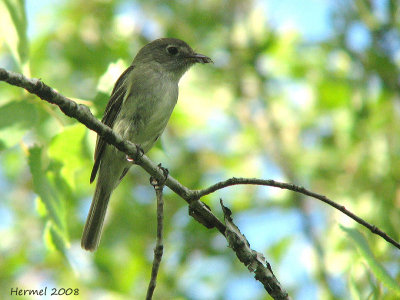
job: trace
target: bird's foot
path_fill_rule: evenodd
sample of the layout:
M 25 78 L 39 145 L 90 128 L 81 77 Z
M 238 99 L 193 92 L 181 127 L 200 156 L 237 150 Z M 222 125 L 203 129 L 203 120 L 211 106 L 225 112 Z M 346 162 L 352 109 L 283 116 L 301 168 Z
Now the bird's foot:
M 161 163 L 157 165 L 160 170 L 162 170 L 164 176 L 163 180 L 160 181 L 155 178 L 156 177 L 151 176 L 150 179 L 150 184 L 154 186 L 152 187 L 160 187 L 164 186 L 164 185 L 168 178 L 169 172 L 170 171 L 166 168 L 162 167 Z
M 137 152 L 136 153 L 135 157 L 133 157 L 133 158 L 127 155 L 126 156 L 126 160 L 131 163 L 134 164 L 144 155 L 144 151 L 139 145 L 135 144 Z
M 158 166 L 158 168 L 162 170 L 164 177 L 164 179 L 162 183 L 164 185 L 168 178 L 169 172 L 170 171 L 166 168 L 162 167 L 161 162 Z

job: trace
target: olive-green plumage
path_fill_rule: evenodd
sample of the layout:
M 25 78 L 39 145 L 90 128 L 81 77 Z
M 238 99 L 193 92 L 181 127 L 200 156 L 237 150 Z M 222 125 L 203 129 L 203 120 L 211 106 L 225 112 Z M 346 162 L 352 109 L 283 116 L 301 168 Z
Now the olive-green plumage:
M 186 43 L 178 39 L 170 38 L 162 38 L 149 43 L 140 50 L 134 59 L 130 67 L 120 76 L 115 85 L 103 117 L 102 122 L 110 127 L 124 138 L 140 146 L 146 154 L 164 131 L 178 98 L 178 83 L 183 74 L 195 63 L 210 63 L 211 59 L 203 55 L 195 53 Z M 81 245 L 85 250 L 95 251 L 98 246 L 109 200 L 112 193 L 124 176 L 132 164 L 126 159 L 126 155 L 118 150 L 113 146 L 106 144 L 102 138 L 98 137 L 95 152 L 95 161 L 90 179 L 92 183 L 98 172 L 98 177 L 95 192 L 82 236 Z

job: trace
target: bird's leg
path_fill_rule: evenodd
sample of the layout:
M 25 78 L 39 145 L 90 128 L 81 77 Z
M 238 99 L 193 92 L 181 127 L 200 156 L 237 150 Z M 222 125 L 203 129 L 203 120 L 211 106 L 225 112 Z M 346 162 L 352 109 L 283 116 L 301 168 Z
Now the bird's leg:
M 140 146 L 140 145 L 135 144 L 137 152 L 136 153 L 135 157 L 133 157 L 133 158 L 127 155 L 126 156 L 126 160 L 131 163 L 134 164 L 135 164 L 138 159 L 144 155 L 144 151 Z

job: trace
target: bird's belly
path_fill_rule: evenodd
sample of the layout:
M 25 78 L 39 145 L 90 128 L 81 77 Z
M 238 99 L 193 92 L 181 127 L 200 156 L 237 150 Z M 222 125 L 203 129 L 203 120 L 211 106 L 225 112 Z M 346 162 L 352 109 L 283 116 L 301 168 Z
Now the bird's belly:
M 169 119 L 172 112 L 172 109 L 169 111 L 166 110 L 162 111 L 155 110 L 151 116 L 147 120 L 143 122 L 136 122 L 137 127 L 134 127 L 130 135 L 129 140 L 140 145 L 146 153 L 153 145 L 157 140 L 164 130 L 167 124 Z
M 160 99 L 153 98 L 144 100 L 136 104 L 133 114 L 124 114 L 114 123 L 114 130 L 121 134 L 124 139 L 127 139 L 136 144 L 138 144 L 146 153 L 152 147 L 164 130 L 167 124 L 176 103 L 176 97 L 164 97 Z

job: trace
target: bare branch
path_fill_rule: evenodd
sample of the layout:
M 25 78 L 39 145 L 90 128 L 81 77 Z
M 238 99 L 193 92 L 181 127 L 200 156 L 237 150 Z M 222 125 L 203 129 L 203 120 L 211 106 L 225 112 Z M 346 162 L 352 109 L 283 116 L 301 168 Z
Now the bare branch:
M 322 201 L 342 212 L 360 224 L 369 229 L 372 233 L 377 234 L 396 247 L 400 249 L 400 243 L 397 242 L 376 226 L 371 224 L 367 222 L 350 211 L 343 206 L 331 200 L 325 196 L 308 190 L 301 186 L 297 186 L 293 184 L 279 182 L 272 180 L 266 180 L 254 178 L 236 178 L 234 177 L 227 180 L 219 182 L 205 189 L 199 190 L 197 192 L 199 198 L 214 192 L 223 188 L 235 185 L 241 185 L 246 184 L 268 186 L 277 187 L 283 189 L 289 190 L 303 194 L 314 198 Z
M 110 128 L 102 123 L 93 116 L 88 108 L 84 105 L 76 103 L 58 93 L 53 89 L 37 79 L 29 79 L 22 75 L 0 68 L 0 81 L 8 82 L 9 84 L 21 87 L 33 94 L 50 103 L 56 105 L 68 116 L 76 119 L 87 127 L 100 135 L 106 142 L 115 146 L 116 148 L 125 153 L 130 157 L 137 157 L 136 164 L 141 166 L 147 173 L 154 177 L 157 181 L 162 182 L 172 190 L 189 204 L 189 212 L 192 217 L 208 228 L 216 228 L 226 237 L 227 226 L 214 215 L 209 207 L 199 200 L 202 197 L 223 188 L 234 185 L 243 184 L 248 184 L 270 186 L 289 190 L 303 194 L 320 200 L 339 210 L 367 228 L 372 232 L 382 237 L 387 241 L 400 249 L 400 244 L 386 234 L 375 226 L 370 224 L 346 209 L 344 206 L 338 204 L 324 196 L 310 191 L 301 186 L 269 180 L 241 178 L 233 178 L 223 181 L 201 190 L 191 190 L 184 186 L 170 175 L 165 180 L 165 175 L 163 171 L 145 155 L 141 156 L 137 156 L 137 147 L 132 143 L 123 139 Z M 287 293 L 282 289 L 280 294 L 274 294 L 274 299 L 286 299 Z M 263 283 L 265 287 L 276 284 L 276 282 L 270 281 L 267 286 Z M 262 275 L 254 277 L 261 282 Z M 267 283 L 270 277 L 266 276 Z M 268 262 L 265 263 L 269 266 Z M 271 272 L 273 271 L 268 267 Z
M 226 231 L 225 235 L 229 245 L 235 252 L 238 258 L 249 270 L 255 274 L 255 278 L 263 284 L 266 291 L 270 294 L 272 298 L 284 300 L 289 298 L 287 292 L 283 290 L 280 284 L 273 273 L 270 265 L 262 254 L 250 248 L 250 245 L 246 238 L 240 231 L 238 227 L 234 223 L 232 217 L 232 213 L 229 208 L 224 206 L 221 198 L 220 202 L 223 212 L 226 225 Z
M 163 185 L 153 178 L 151 178 L 150 181 L 154 188 L 156 193 L 157 203 L 157 230 L 156 245 L 154 249 L 154 256 L 152 268 L 151 279 L 147 291 L 146 300 L 151 300 L 154 291 L 156 286 L 156 282 L 159 268 L 161 261 L 163 253 L 163 205 L 164 205 L 163 200 Z

